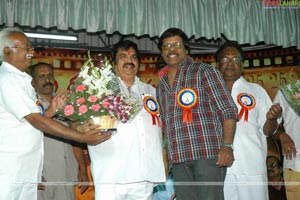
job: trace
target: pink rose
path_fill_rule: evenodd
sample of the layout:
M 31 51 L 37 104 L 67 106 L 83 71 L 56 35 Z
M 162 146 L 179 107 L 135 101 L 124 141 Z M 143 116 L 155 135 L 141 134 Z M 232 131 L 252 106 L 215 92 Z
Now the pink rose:
M 82 97 L 80 97 L 80 98 L 76 100 L 76 104 L 81 104 L 85 102 L 85 99 Z
M 300 97 L 300 93 L 296 93 L 292 96 L 296 99 L 299 99 Z
M 108 108 L 110 105 L 110 103 L 105 101 L 104 102 L 103 100 L 102 105 L 104 108 Z
M 64 114 L 67 116 L 69 116 L 73 114 L 74 112 L 74 107 L 71 105 L 67 105 L 64 109 Z
M 94 95 L 92 95 L 88 97 L 88 101 L 90 102 L 94 102 L 93 103 L 97 101 L 99 99 Z
M 78 109 L 79 113 L 83 114 L 87 112 L 88 110 L 88 109 L 87 105 L 81 105 L 81 107 L 80 105 Z
M 99 109 L 102 107 L 98 104 L 95 104 L 91 106 L 91 109 L 96 112 L 100 110 Z
M 84 92 L 82 91 L 86 90 L 86 86 L 84 85 L 78 85 L 75 89 L 76 92 Z

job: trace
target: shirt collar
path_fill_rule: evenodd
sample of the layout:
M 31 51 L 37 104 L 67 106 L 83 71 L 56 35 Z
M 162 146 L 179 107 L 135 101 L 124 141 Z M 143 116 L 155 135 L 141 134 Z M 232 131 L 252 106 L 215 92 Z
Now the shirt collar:
M 140 80 L 136 75 L 135 78 L 133 85 L 137 84 L 141 81 Z M 126 85 L 123 80 L 119 77 L 118 78 L 119 80 L 122 85 Z

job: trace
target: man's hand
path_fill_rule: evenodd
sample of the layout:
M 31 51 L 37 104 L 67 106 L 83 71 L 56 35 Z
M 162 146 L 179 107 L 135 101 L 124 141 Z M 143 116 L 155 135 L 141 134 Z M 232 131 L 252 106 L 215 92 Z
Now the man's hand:
M 296 150 L 294 142 L 287 133 L 283 132 L 280 132 L 280 134 L 279 138 L 281 143 L 282 151 L 283 156 L 287 157 L 286 158 L 286 159 L 291 160 L 292 158 L 296 156 L 297 150 Z
M 103 142 L 107 140 L 112 136 L 112 132 L 108 132 L 102 133 L 102 130 L 100 126 L 98 125 L 94 125 L 89 123 L 85 123 L 82 125 L 80 125 L 79 130 L 80 133 L 81 131 L 81 141 L 90 145 L 95 145 L 99 143 Z
M 281 117 L 282 113 L 282 109 L 279 103 L 275 103 L 277 104 L 273 104 L 270 108 L 266 115 L 267 120 L 277 120 L 277 118 Z
M 68 91 L 63 91 L 63 89 L 62 88 L 51 100 L 50 105 L 46 111 L 45 116 L 47 117 L 51 117 L 55 116 L 57 111 L 64 106 L 67 102 L 68 95 Z
M 53 110 L 55 111 L 61 108 L 65 105 L 67 101 L 68 95 L 69 92 L 64 90 L 65 89 L 61 89 L 52 99 L 51 101 L 51 105 L 50 105 Z
M 222 146 L 219 151 L 218 156 L 217 166 L 222 167 L 228 166 L 227 167 L 231 166 L 234 160 L 233 149 L 231 148 L 232 147 Z
M 42 179 L 41 177 L 42 181 L 41 179 L 42 182 L 38 184 L 38 190 L 45 190 L 46 186 L 42 183 L 44 182 L 48 182 L 47 181 L 42 175 Z
M 79 183 L 78 186 L 80 190 L 81 195 L 82 194 L 88 189 L 89 185 L 89 181 L 87 171 L 86 167 L 85 169 L 81 170 L 80 168 L 78 174 L 78 179 Z

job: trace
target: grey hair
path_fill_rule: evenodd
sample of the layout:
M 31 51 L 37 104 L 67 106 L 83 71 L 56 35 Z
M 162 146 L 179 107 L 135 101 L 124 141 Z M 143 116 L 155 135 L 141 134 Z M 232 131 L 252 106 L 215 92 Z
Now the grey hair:
M 3 60 L 4 50 L 5 47 L 11 47 L 15 44 L 14 43 L 9 37 L 11 34 L 12 33 L 18 32 L 23 33 L 20 29 L 16 28 L 6 28 L 1 31 L 0 32 L 0 61 L 2 61 Z

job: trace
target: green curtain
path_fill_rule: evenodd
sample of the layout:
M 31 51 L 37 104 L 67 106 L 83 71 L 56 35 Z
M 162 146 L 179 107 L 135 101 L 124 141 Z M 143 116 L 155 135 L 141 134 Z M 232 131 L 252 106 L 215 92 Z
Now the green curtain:
M 264 7 L 264 2 L 269 0 L 0 0 L 0 26 L 13 26 L 16 23 L 21 26 L 40 27 L 50 28 L 54 27 L 60 30 L 85 30 L 88 32 L 95 32 L 104 31 L 109 34 L 116 32 L 126 35 L 131 34 L 138 36 L 147 35 L 151 37 L 159 36 L 164 30 L 170 27 L 179 27 L 185 31 L 187 35 L 196 39 L 203 37 L 210 39 L 218 39 L 222 34 L 228 39 L 237 41 L 241 44 L 249 43 L 253 45 L 259 42 L 263 41 L 267 44 L 273 44 L 285 47 L 295 46 L 300 50 L 300 0 L 298 7 L 290 8 L 268 8 Z

